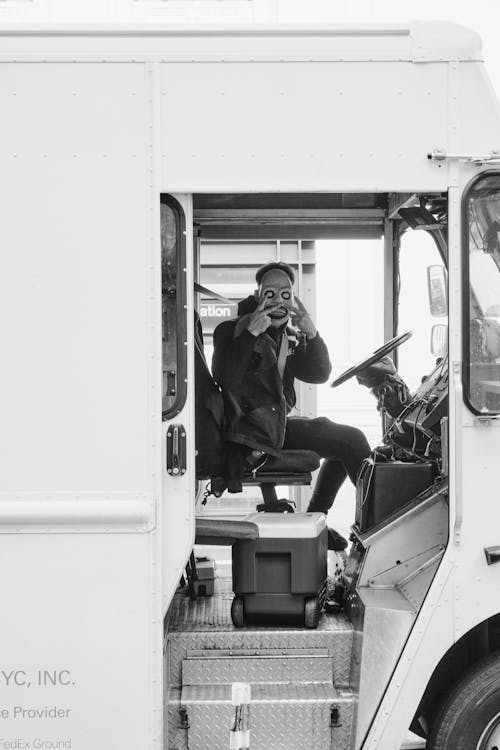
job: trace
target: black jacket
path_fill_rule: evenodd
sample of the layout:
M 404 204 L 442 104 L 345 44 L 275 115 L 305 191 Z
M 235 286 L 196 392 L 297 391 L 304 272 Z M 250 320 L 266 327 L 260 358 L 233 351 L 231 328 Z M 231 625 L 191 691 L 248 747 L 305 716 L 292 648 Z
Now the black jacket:
M 284 329 L 271 329 L 256 338 L 246 328 L 246 316 L 256 308 L 256 300 L 250 296 L 239 305 L 240 318 L 219 324 L 214 333 L 214 352 L 212 366 L 213 376 L 223 390 L 225 403 L 224 436 L 226 441 L 237 443 L 277 456 L 283 446 L 286 416 L 296 403 L 294 378 L 311 383 L 324 383 L 332 370 L 326 346 L 318 333 L 313 339 L 302 338 L 294 345 Z

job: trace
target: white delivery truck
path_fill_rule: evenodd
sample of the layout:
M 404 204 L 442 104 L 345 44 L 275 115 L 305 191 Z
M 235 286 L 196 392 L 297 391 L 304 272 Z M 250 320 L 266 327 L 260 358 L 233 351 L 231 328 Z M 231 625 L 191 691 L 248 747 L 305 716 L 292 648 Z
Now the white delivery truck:
M 380 26 L 208 28 L 3 25 L 0 31 L 1 442 L 0 497 L 0 750 L 28 748 L 87 750 L 219 750 L 224 747 L 396 750 L 411 726 L 433 750 L 493 750 L 500 746 L 500 344 L 500 111 L 481 59 L 480 42 L 474 33 L 446 22 Z M 384 237 L 385 349 L 397 347 L 398 249 L 402 235 L 419 228 L 432 234 L 447 269 L 448 349 L 396 419 L 359 480 L 356 520 L 347 568 L 349 591 L 343 613 L 322 615 L 318 628 L 246 626 L 241 608 L 237 629 L 230 620 L 231 582 L 217 579 L 213 596 L 191 600 L 179 586 L 195 540 L 197 486 L 195 444 L 195 338 L 193 324 L 201 237 L 254 238 Z M 442 307 L 442 277 L 434 268 L 429 274 L 433 304 Z M 232 706 L 234 683 L 244 683 L 239 693 L 243 706 Z

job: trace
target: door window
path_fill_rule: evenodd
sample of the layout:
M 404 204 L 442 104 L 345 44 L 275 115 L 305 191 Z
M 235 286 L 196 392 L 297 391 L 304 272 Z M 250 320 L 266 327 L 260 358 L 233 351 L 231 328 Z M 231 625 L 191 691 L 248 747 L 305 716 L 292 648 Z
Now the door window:
M 186 338 L 186 315 L 185 311 L 186 295 L 185 261 L 186 253 L 184 213 L 179 203 L 170 196 L 162 196 L 160 216 L 161 222 L 161 273 L 162 295 L 162 358 L 163 368 L 162 411 L 163 419 L 171 418 L 180 412 L 185 402 L 186 394 L 186 359 L 187 355 Z

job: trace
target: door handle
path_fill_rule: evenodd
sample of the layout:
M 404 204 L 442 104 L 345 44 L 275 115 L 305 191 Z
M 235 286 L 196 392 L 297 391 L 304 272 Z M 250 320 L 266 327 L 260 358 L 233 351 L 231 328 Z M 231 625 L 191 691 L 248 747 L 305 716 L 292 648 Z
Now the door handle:
M 166 439 L 166 459 L 167 473 L 173 476 L 183 475 L 186 471 L 186 431 L 182 424 L 170 424 L 167 430 Z
M 170 396 L 174 396 L 177 394 L 176 377 L 176 370 L 167 370 L 167 383 L 166 394 Z

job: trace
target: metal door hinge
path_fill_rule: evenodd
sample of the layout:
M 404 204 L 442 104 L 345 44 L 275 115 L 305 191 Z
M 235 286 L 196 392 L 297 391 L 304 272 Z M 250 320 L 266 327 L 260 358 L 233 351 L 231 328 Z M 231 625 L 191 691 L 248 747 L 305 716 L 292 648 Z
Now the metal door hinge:
M 500 162 L 500 150 L 493 149 L 489 154 L 474 155 L 470 154 L 451 154 L 442 149 L 434 149 L 432 152 L 427 154 L 427 158 L 432 161 L 438 162 L 449 161 L 458 161 L 469 162 L 478 165 L 485 164 L 494 164 Z
M 178 476 L 183 475 L 186 471 L 186 431 L 182 424 L 171 424 L 168 428 L 166 436 L 166 461 L 167 473 L 173 476 Z

